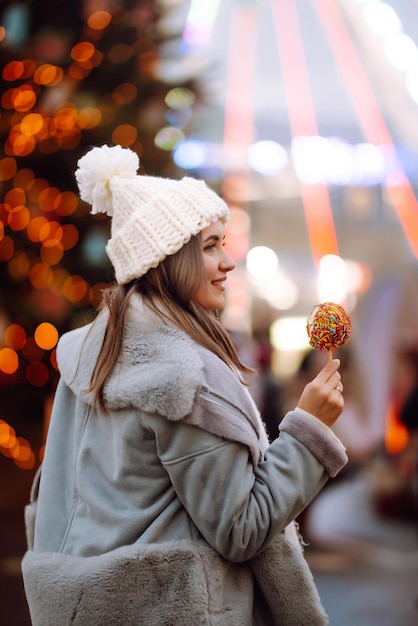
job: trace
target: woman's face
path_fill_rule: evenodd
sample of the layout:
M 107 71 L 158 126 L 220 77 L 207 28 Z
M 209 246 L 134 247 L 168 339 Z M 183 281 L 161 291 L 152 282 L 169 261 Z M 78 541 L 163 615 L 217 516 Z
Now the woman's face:
M 193 300 L 206 310 L 215 310 L 224 307 L 225 303 L 225 282 L 227 277 L 227 273 L 235 268 L 235 263 L 225 250 L 224 246 L 225 232 L 225 224 L 220 220 L 211 224 L 201 232 L 201 243 L 204 267 L 204 279 L 194 295 Z

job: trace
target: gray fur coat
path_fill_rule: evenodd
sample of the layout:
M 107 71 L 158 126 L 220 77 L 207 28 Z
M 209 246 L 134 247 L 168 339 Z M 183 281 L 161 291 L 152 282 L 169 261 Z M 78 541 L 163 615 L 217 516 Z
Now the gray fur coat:
M 328 622 L 300 545 L 286 530 L 331 476 L 335 476 L 347 460 L 343 446 L 311 417 L 296 410 L 283 418 L 280 437 L 268 447 L 260 417 L 246 389 L 217 357 L 196 345 L 177 329 L 165 326 L 150 313 L 137 309 L 126 335 L 123 353 L 106 389 L 108 412 L 104 414 L 91 405 L 91 399 L 84 391 L 100 347 L 104 328 L 103 320 L 64 335 L 57 351 L 61 377 L 55 398 L 40 481 L 35 481 L 26 515 L 28 549 L 21 566 L 33 626 L 106 626 L 110 625 L 195 626 L 322 626 Z

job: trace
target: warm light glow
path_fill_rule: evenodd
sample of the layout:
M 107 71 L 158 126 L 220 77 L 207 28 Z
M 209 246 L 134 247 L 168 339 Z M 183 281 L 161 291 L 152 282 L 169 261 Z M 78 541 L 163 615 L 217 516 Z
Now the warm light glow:
M 30 218 L 30 212 L 26 206 L 14 206 L 10 211 L 8 217 L 8 226 L 14 231 L 20 231 L 24 229 L 29 224 Z
M 292 137 L 319 137 L 315 109 L 310 85 L 310 81 L 296 6 L 294 2 L 271 2 L 282 71 Z M 302 181 L 301 186 L 301 194 L 312 253 L 313 259 L 316 265 L 324 254 L 338 254 L 338 247 L 328 189 L 322 182 L 315 178 L 314 185 L 308 185 Z
M 252 169 L 266 175 L 272 175 L 276 174 L 286 166 L 288 162 L 288 158 L 286 150 L 280 145 L 278 143 L 271 141 L 260 141 L 255 143 L 249 148 L 248 155 L 249 164 Z
M 113 130 L 112 135 L 112 141 L 115 145 L 117 144 L 121 145 L 125 147 L 132 146 L 136 140 L 138 135 L 138 131 L 133 125 L 129 124 L 123 124 L 118 126 Z
M 275 321 L 272 325 L 270 331 L 270 338 L 273 347 L 279 351 L 291 351 L 304 350 L 309 347 L 308 337 L 306 327 L 307 322 L 306 317 L 296 316 L 291 317 L 283 317 Z
M 52 270 L 47 263 L 36 263 L 32 268 L 29 277 L 33 287 L 40 290 L 48 287 L 49 282 L 52 275 Z
M 52 212 L 55 208 L 55 205 L 60 195 L 59 189 L 52 187 L 47 187 L 40 191 L 37 200 L 38 204 L 41 210 L 46 213 Z
M 79 111 L 77 117 L 77 122 L 78 126 L 82 129 L 90 129 L 99 126 L 102 120 L 102 115 L 101 111 L 97 108 L 93 107 L 88 107 Z
M 55 200 L 54 205 L 54 209 L 57 214 L 61 216 L 67 216 L 73 214 L 77 209 L 79 201 L 77 195 L 70 191 L 66 191 L 59 193 Z
M 0 160 L 0 181 L 10 180 L 16 173 L 17 169 L 16 160 L 10 157 L 7 157 Z
M 88 286 L 85 280 L 79 276 L 71 276 L 64 281 L 62 289 L 65 296 L 70 302 L 76 303 L 84 299 L 87 294 L 88 290 Z
M 44 323 L 39 324 L 34 333 L 34 338 L 38 346 L 45 350 L 50 350 L 54 348 L 58 340 L 58 332 L 56 328 L 52 324 L 47 322 L 42 322 Z
M 348 289 L 348 277 L 346 264 L 341 257 L 334 255 L 326 255 L 320 259 L 318 269 L 317 286 L 318 302 L 334 302 L 341 304 L 346 300 Z
M 40 132 L 44 124 L 43 118 L 40 114 L 32 113 L 25 116 L 22 120 L 20 127 L 21 133 L 27 136 L 34 135 Z
M 14 252 L 14 243 L 12 238 L 8 236 L 3 236 L 0 240 L 0 261 L 7 261 L 13 256 Z
M 15 464 L 22 469 L 33 469 L 35 462 L 35 457 L 29 442 L 24 437 L 17 437 L 14 429 L 5 421 L 0 419 L 0 452 L 6 457 L 14 460 Z
M 30 269 L 30 261 L 26 252 L 20 251 L 22 252 L 16 252 L 10 260 L 9 260 L 7 265 L 10 276 L 17 281 L 20 281 L 24 279 L 29 275 Z
M 41 260 L 45 263 L 49 265 L 55 265 L 61 261 L 64 253 L 64 249 L 62 243 L 57 239 L 47 239 L 43 244 L 40 250 L 40 254 Z
M 235 261 L 239 261 L 245 258 L 248 252 L 249 245 L 250 218 L 247 212 L 242 209 L 234 207 L 235 208 L 230 207 L 230 219 L 227 225 L 226 230 L 225 248 L 230 255 Z
M 64 250 L 68 250 L 74 247 L 78 243 L 79 239 L 79 232 L 75 225 L 71 224 L 64 224 L 61 229 L 62 233 L 61 242 Z
M 71 58 L 77 62 L 81 62 L 89 60 L 93 55 L 95 51 L 95 48 L 93 44 L 89 42 L 79 42 L 72 48 L 71 53 Z
M 353 105 L 367 141 L 371 144 L 377 146 L 386 146 L 387 157 L 392 160 L 393 173 L 387 175 L 386 185 L 389 197 L 393 204 L 412 250 L 413 254 L 418 258 L 418 205 L 411 186 L 399 160 L 395 146 L 379 107 L 369 81 L 347 28 L 336 3 L 327 2 L 326 7 L 322 1 L 314 0 L 315 7 L 320 18 L 335 58 L 340 68 L 342 77 L 346 84 Z
M 121 83 L 113 90 L 112 95 L 112 100 L 120 105 L 128 104 L 136 99 L 138 92 L 137 87 L 131 83 Z
M 43 64 L 37 68 L 34 74 L 34 82 L 42 85 L 53 86 L 59 84 L 62 80 L 64 76 L 64 73 L 61 67 L 49 64 Z
M 36 95 L 34 91 L 32 86 L 28 85 L 21 85 L 21 86 L 13 90 L 12 97 L 12 103 L 15 110 L 21 112 L 26 112 L 33 108 L 36 102 Z
M 247 269 L 249 273 L 257 277 L 268 277 L 273 275 L 277 269 L 278 265 L 278 258 L 275 252 L 271 249 L 265 246 L 256 246 L 249 251 L 247 255 Z
M 6 374 L 13 374 L 17 371 L 19 363 L 18 360 L 18 356 L 15 350 L 11 348 L 8 347 L 0 349 L 0 370 Z
M 100 10 L 93 13 L 88 17 L 87 22 L 88 26 L 94 30 L 102 30 L 106 28 L 110 24 L 111 20 L 111 15 L 108 11 Z

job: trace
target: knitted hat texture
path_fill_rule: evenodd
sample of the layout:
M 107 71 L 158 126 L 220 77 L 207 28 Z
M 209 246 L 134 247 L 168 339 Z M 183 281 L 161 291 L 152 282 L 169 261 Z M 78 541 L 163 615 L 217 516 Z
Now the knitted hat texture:
M 103 145 L 92 149 L 79 160 L 75 174 L 82 199 L 91 204 L 92 214 L 105 213 L 112 217 L 111 234 L 106 250 L 115 270 L 116 279 L 120 285 L 142 276 L 151 268 L 156 267 L 167 256 L 175 253 L 196 234 L 219 219 L 229 220 L 229 209 L 225 202 L 201 180 L 185 177 L 179 180 L 137 174 L 140 159 L 132 150 L 118 146 Z

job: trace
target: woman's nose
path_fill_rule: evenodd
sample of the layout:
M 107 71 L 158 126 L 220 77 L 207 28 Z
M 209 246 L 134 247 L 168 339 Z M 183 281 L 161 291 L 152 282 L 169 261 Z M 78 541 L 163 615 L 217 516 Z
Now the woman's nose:
M 236 263 L 228 253 L 224 250 L 224 254 L 222 259 L 221 262 L 221 266 L 224 271 L 231 271 L 236 267 Z

